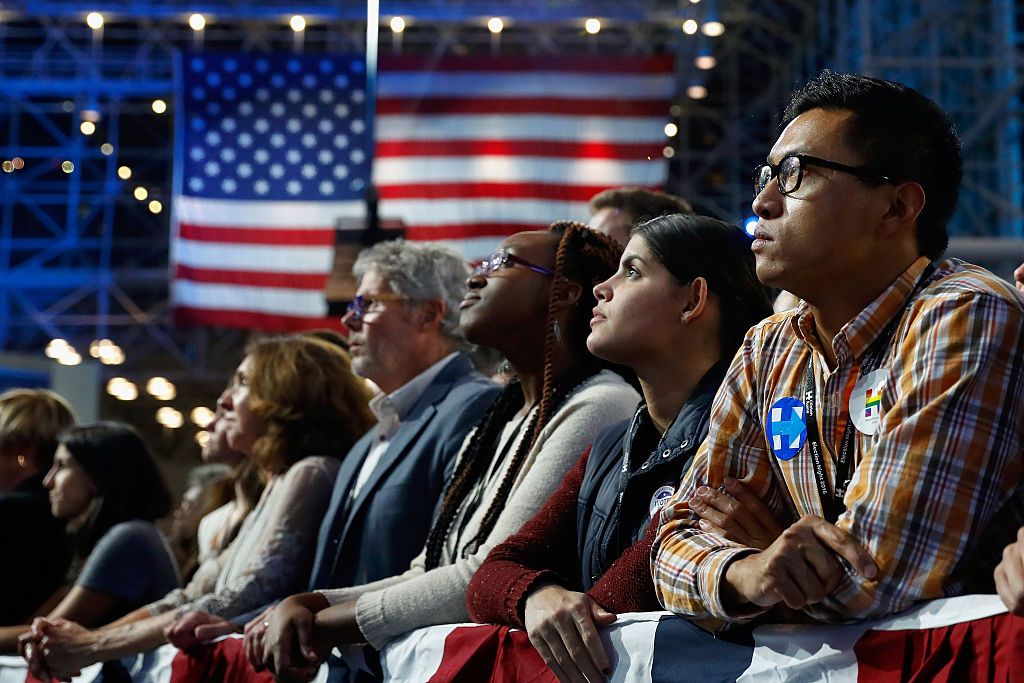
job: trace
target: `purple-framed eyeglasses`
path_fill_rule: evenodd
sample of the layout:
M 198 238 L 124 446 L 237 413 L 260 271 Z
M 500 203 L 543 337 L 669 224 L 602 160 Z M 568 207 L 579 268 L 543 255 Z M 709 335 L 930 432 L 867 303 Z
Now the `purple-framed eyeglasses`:
M 472 275 L 481 275 L 485 277 L 498 270 L 516 265 L 519 265 L 546 276 L 554 276 L 554 271 L 550 269 L 534 264 L 511 253 L 506 248 L 499 248 L 475 267 Z

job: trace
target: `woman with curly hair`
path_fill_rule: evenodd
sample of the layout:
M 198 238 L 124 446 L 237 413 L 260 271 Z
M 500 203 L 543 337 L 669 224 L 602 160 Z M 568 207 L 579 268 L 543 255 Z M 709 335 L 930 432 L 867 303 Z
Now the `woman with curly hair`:
M 312 562 L 318 528 L 329 500 L 340 459 L 372 423 L 365 384 L 351 372 L 348 356 L 341 349 L 320 340 L 295 336 L 254 341 L 219 401 L 230 447 L 253 459 L 267 483 L 261 497 L 232 544 L 216 558 L 202 565 L 188 585 L 94 632 L 66 620 L 37 619 L 23 641 L 23 651 L 34 674 L 67 677 L 84 666 L 150 650 L 167 641 L 164 631 L 187 613 L 199 611 L 225 618 L 238 616 L 291 593 L 306 583 Z
M 620 250 L 611 240 L 576 223 L 560 222 L 543 231 L 518 233 L 505 239 L 498 250 L 478 266 L 467 282 L 467 292 L 461 306 L 460 326 L 467 340 L 502 352 L 516 376 L 505 388 L 463 443 L 453 474 L 422 552 L 403 574 L 366 585 L 293 596 L 246 626 L 246 652 L 254 666 L 284 677 L 310 677 L 333 644 L 367 642 L 378 649 L 403 632 L 432 624 L 466 622 L 466 585 L 490 548 L 518 529 L 534 512 L 537 502 L 550 496 L 581 451 L 606 424 L 628 417 L 640 397 L 620 376 L 606 369 L 586 348 L 594 285 L 614 273 Z

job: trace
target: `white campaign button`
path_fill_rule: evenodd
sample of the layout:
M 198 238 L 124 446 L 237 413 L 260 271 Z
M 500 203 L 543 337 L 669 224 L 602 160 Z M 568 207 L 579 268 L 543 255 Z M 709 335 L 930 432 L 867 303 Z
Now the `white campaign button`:
M 675 491 L 675 487 L 666 485 L 660 487 L 654 492 L 649 505 L 649 513 L 652 518 L 665 504 Z
M 855 385 L 849 401 L 849 407 L 850 417 L 859 431 L 865 434 L 872 435 L 877 431 L 881 415 L 881 394 L 889 371 L 884 368 L 880 368 L 860 378 Z

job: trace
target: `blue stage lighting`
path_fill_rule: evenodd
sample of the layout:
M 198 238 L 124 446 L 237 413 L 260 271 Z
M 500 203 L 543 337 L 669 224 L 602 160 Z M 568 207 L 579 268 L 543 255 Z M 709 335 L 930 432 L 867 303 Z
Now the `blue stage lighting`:
M 745 232 L 752 237 L 757 226 L 758 219 L 757 216 L 749 216 L 744 220 L 743 225 Z

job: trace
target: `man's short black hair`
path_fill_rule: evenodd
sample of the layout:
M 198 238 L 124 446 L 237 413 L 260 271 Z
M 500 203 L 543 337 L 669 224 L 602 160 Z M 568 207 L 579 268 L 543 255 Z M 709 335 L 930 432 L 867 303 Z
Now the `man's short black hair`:
M 859 75 L 839 74 L 826 70 L 795 92 L 784 114 L 785 124 L 811 109 L 849 110 L 853 114 L 847 127 L 847 144 L 861 154 L 863 166 L 899 181 L 916 181 L 924 190 L 927 201 L 917 220 L 917 239 L 920 252 L 932 259 L 938 259 L 948 246 L 947 226 L 955 208 L 962 174 L 960 141 L 949 118 L 938 105 L 915 90 L 903 84 Z
M 684 199 L 664 192 L 635 187 L 618 187 L 604 190 L 593 197 L 590 201 L 590 212 L 594 213 L 603 208 L 613 208 L 623 211 L 631 216 L 633 225 L 659 216 L 679 213 L 690 214 L 694 212 L 692 206 Z

